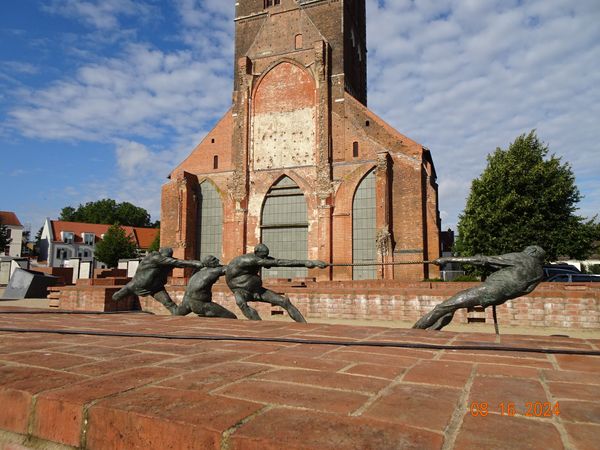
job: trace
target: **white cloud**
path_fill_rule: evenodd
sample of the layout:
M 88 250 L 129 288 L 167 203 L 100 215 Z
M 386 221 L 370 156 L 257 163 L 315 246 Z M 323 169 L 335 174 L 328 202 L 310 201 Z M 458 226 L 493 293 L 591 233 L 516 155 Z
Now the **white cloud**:
M 2 61 L 0 64 L 0 69 L 4 70 L 19 74 L 32 75 L 37 74 L 40 70 L 38 66 L 27 62 L 17 61 Z
M 455 226 L 473 178 L 478 176 L 486 165 L 486 155 L 499 146 L 505 148 L 520 134 L 536 128 L 541 139 L 550 145 L 550 150 L 572 163 L 584 197 L 580 213 L 590 216 L 600 210 L 600 159 L 598 155 L 600 104 L 600 5 L 597 0 L 367 0 L 367 26 L 369 89 L 369 107 L 403 133 L 431 148 L 440 182 L 440 207 L 445 218 L 443 227 Z M 11 125 L 28 138 L 102 142 L 114 144 L 117 165 L 114 178 L 90 184 L 96 193 L 109 194 L 120 200 L 135 200 L 157 214 L 160 200 L 159 188 L 169 170 L 184 158 L 212 123 L 226 111 L 230 101 L 233 54 L 233 4 L 228 0 L 173 0 L 178 22 L 176 35 L 163 38 L 177 41 L 180 51 L 161 49 L 146 43 L 129 43 L 109 57 L 92 56 L 88 48 L 77 71 L 41 88 L 18 91 L 19 105 L 10 111 Z M 81 21 L 107 36 L 117 33 L 133 19 L 147 17 L 156 3 L 133 0 L 53 0 L 46 3 L 48 11 Z M 135 30 L 119 36 L 135 36 Z
M 9 125 L 20 134 L 31 138 L 45 140 L 101 142 L 114 145 L 116 167 L 113 176 L 88 182 L 79 189 L 79 201 L 97 199 L 107 195 L 120 201 L 127 200 L 145 207 L 157 218 L 160 210 L 160 188 L 169 172 L 186 157 L 214 122 L 226 112 L 231 103 L 233 47 L 233 5 L 219 2 L 205 2 L 201 5 L 190 2 L 175 2 L 184 26 L 177 26 L 179 43 L 170 51 L 145 43 L 124 42 L 120 50 L 107 57 L 95 55 L 89 50 L 100 43 L 115 42 L 101 37 L 120 33 L 124 37 L 122 30 L 108 29 L 136 10 L 142 2 L 110 2 L 104 5 L 99 2 L 87 2 L 95 19 L 84 15 L 77 2 L 64 1 L 51 3 L 55 12 L 87 23 L 98 28 L 99 35 L 90 36 L 94 45 L 89 47 L 89 35 L 69 51 L 81 64 L 75 72 L 37 89 L 24 88 L 14 93 L 18 100 L 8 114 Z M 193 14 L 194 10 L 201 11 L 202 17 Z M 80 44 L 87 49 L 81 52 Z M 129 35 L 135 35 L 135 29 Z
M 431 149 L 436 165 L 440 186 L 440 207 L 446 217 L 444 227 L 455 226 L 471 181 L 480 174 L 486 164 L 486 155 L 499 146 L 505 148 L 520 134 L 536 129 L 540 138 L 550 145 L 550 150 L 572 163 L 576 176 L 584 181 L 592 175 L 594 183 L 586 183 L 581 211 L 587 215 L 600 211 L 600 160 L 598 156 L 600 101 L 600 4 L 593 0 L 573 2 L 567 0 L 481 1 L 470 0 L 426 1 L 387 1 L 367 0 L 367 34 L 369 49 L 369 106 L 399 130 Z
M 230 95 L 213 95 L 231 90 L 231 81 L 222 75 L 223 61 L 197 61 L 189 51 L 168 53 L 143 45 L 130 44 L 120 57 L 104 59 L 81 67 L 72 78 L 58 81 L 44 89 L 24 91 L 21 96 L 21 105 L 10 112 L 13 126 L 29 137 L 45 139 L 82 140 L 106 142 L 116 138 L 124 139 L 132 137 L 156 139 L 169 135 L 183 136 L 193 134 L 206 123 L 218 118 L 228 107 Z
M 119 17 L 130 17 L 134 16 L 138 18 L 148 16 L 153 9 L 148 5 L 144 3 L 131 0 L 51 0 L 43 6 L 47 12 L 79 20 L 88 25 L 101 30 L 112 30 L 117 29 L 120 25 Z
M 215 58 L 226 61 L 228 66 L 232 64 L 234 41 L 234 29 L 233 18 L 234 6 L 231 2 L 219 0 L 175 0 L 176 7 L 183 26 L 179 36 L 183 42 L 206 57 Z

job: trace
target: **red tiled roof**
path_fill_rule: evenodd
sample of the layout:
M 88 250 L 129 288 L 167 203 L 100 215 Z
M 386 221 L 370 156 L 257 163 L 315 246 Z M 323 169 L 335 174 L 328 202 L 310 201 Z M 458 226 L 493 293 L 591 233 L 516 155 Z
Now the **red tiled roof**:
M 50 221 L 55 242 L 61 242 L 61 232 L 74 232 L 74 243 L 83 243 L 82 233 L 93 233 L 95 236 L 95 242 L 101 240 L 101 235 L 106 233 L 110 226 L 105 224 L 93 224 L 76 222 L 60 221 Z M 126 226 L 122 226 L 127 235 L 132 235 L 138 248 L 143 249 L 148 249 L 159 231 L 157 228 L 147 228 Z
M 152 243 L 157 235 L 158 229 L 152 228 L 142 228 L 137 227 L 133 228 L 136 239 L 138 243 L 138 248 L 149 248 Z
M 10 226 L 17 226 L 22 227 L 22 225 L 14 212 L 6 211 L 0 211 L 0 224 Z

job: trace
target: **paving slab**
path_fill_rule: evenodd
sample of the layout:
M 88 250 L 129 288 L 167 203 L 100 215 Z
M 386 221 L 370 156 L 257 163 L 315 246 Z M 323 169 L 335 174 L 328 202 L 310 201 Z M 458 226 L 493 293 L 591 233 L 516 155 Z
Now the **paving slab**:
M 600 422 L 600 356 L 534 353 L 530 349 L 597 350 L 597 341 L 559 337 L 494 336 L 456 332 L 431 332 L 337 325 L 173 317 L 141 314 L 87 315 L 32 314 L 0 305 L 0 349 L 0 448 L 12 448 L 172 449 L 366 449 L 413 448 L 417 449 L 520 448 L 586 449 L 599 448 Z M 441 345 L 431 349 L 375 346 L 378 342 Z M 511 346 L 510 352 L 474 348 L 482 345 Z M 457 344 L 475 346 L 465 351 L 443 348 Z M 221 339 L 226 336 L 245 339 L 241 341 Z M 119 333 L 137 333 L 143 336 L 123 336 Z

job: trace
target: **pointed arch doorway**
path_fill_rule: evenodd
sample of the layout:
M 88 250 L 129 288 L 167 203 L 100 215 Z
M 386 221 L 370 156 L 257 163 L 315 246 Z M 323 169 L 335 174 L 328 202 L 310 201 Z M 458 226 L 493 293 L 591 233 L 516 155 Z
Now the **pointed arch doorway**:
M 281 259 L 307 259 L 308 247 L 307 242 L 308 232 L 307 209 L 306 202 L 303 193 L 296 183 L 290 178 L 285 176 L 272 186 L 266 196 L 261 216 L 261 241 L 269 247 L 271 256 Z M 307 268 L 295 268 L 277 267 L 263 271 L 263 278 L 295 278 L 307 276 Z
M 360 183 L 357 189 L 353 200 L 352 219 L 353 226 L 352 239 L 353 263 L 357 264 L 368 263 L 372 263 L 377 260 L 376 247 L 376 203 L 375 174 L 372 169 L 363 179 Z M 357 266 L 353 267 L 353 280 L 376 279 L 376 268 L 373 264 L 368 266 Z
M 205 256 L 212 255 L 220 259 L 222 258 L 222 239 L 223 217 L 223 208 L 221 198 L 217 190 L 211 182 L 207 181 L 203 181 L 198 187 L 197 193 L 198 205 L 197 215 L 198 219 L 197 234 L 197 260 Z

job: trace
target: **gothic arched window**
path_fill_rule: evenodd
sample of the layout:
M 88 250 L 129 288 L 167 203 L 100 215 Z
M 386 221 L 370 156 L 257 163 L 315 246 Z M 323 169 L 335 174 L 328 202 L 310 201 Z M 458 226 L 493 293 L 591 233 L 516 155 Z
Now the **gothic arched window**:
M 353 202 L 352 223 L 353 223 L 352 234 L 353 263 L 370 263 L 376 261 L 376 212 L 375 189 L 375 176 L 374 171 L 370 171 L 363 179 L 356 190 Z M 366 279 L 376 279 L 376 267 L 374 266 L 359 266 L 353 267 L 353 279 L 357 280 Z
M 222 256 L 222 238 L 223 216 L 223 209 L 220 196 L 213 184 L 206 181 L 201 183 L 198 189 L 198 206 L 197 249 L 198 259 L 208 255 L 213 255 L 220 259 Z
M 306 201 L 302 192 L 295 182 L 288 177 L 284 177 L 271 187 L 266 197 L 263 208 L 261 222 L 262 242 L 269 247 L 271 257 L 282 259 L 307 259 L 307 239 L 308 229 Z M 272 278 L 284 278 L 307 277 L 307 270 L 303 268 L 280 268 L 263 269 L 263 277 Z

